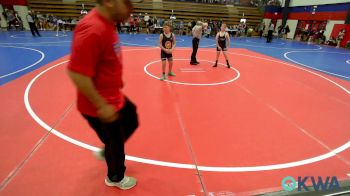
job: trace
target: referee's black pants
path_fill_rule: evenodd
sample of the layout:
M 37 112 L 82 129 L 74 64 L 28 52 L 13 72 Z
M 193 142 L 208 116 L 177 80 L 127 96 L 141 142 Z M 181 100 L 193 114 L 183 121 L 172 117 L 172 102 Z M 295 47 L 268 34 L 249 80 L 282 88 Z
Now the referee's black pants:
M 189 63 L 197 63 L 196 55 L 198 50 L 199 44 L 199 39 L 197 38 L 193 38 L 192 43 L 193 50 L 191 56 L 191 62 Z
M 29 25 L 32 35 L 35 36 L 35 32 L 38 36 L 41 36 L 38 31 L 37 27 L 36 27 L 35 23 L 29 22 Z

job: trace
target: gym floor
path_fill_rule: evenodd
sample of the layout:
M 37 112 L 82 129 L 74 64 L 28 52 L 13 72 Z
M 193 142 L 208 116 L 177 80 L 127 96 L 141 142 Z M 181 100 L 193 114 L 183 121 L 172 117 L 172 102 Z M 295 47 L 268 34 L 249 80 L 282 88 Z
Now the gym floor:
M 251 195 L 282 190 L 281 181 L 285 176 L 336 176 L 339 181 L 349 179 L 350 167 L 350 120 L 350 50 L 278 39 L 270 43 L 258 38 L 232 38 L 228 54 L 232 67 L 228 69 L 221 54 L 218 68 L 213 67 L 216 55 L 214 38 L 202 38 L 197 56 L 200 65 L 195 66 L 188 64 L 191 53 L 191 36 L 177 36 L 177 47 L 174 53 L 174 71 L 177 75 L 165 81 L 160 81 L 161 71 L 160 50 L 158 46 L 158 35 L 139 34 L 135 35 L 120 34 L 124 65 L 124 92 L 138 107 L 140 127 L 126 144 L 126 174 L 137 178 L 138 184 L 135 188 L 125 191 L 105 186 L 106 167 L 104 162 L 96 160 L 91 153 L 103 145 L 75 108 L 75 89 L 66 74 L 66 68 L 69 57 L 72 33 L 61 34 L 57 37 L 55 32 L 42 32 L 42 37 L 34 37 L 28 32 L 0 32 L 0 103 L 1 107 L 0 130 L 0 195 L 131 195 Z

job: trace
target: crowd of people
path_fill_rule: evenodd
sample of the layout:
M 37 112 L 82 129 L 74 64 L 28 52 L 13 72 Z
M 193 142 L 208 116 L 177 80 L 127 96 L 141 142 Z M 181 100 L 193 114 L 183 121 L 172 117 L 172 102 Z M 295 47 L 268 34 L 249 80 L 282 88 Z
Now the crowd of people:
M 141 32 L 145 32 L 148 34 L 152 34 L 161 33 L 165 20 L 171 28 L 174 33 L 178 35 L 192 35 L 192 29 L 196 24 L 197 21 L 201 21 L 207 23 L 208 27 L 204 30 L 203 35 L 208 38 L 216 36 L 217 33 L 220 32 L 221 26 L 224 23 L 223 20 L 215 20 L 202 18 L 198 18 L 191 20 L 187 22 L 183 20 L 168 19 L 160 18 L 162 17 L 151 16 L 146 13 L 144 15 L 140 14 L 133 14 L 125 21 L 117 24 L 117 28 L 119 33 L 124 33 L 135 34 Z M 241 22 L 233 25 L 226 25 L 226 31 L 232 36 L 239 37 L 244 35 L 251 36 L 254 30 L 254 26 L 248 26 L 245 22 Z
M 326 36 L 324 34 L 326 30 L 324 27 L 319 29 L 314 28 L 310 29 L 298 29 L 296 32 L 296 40 L 299 41 L 305 41 L 309 43 L 310 44 L 312 43 L 329 45 L 331 46 L 335 46 L 338 48 L 340 47 L 340 43 L 344 38 L 345 33 L 346 33 L 345 29 L 343 29 L 339 32 L 337 36 L 329 36 L 331 37 L 327 40 Z
M 280 0 L 251 0 L 250 3 L 251 6 L 259 7 L 260 6 L 280 6 L 282 5 Z
M 2 18 L 4 19 L 3 23 L 4 23 L 8 31 L 15 30 L 24 31 L 24 22 L 28 22 L 30 29 L 35 31 L 36 33 L 36 29 L 42 31 L 51 30 L 55 31 L 59 30 L 64 32 L 68 30 L 72 31 L 74 27 L 77 23 L 79 19 L 77 18 L 66 18 L 54 16 L 53 14 L 42 14 L 33 10 L 29 10 L 24 19 L 20 17 L 17 11 L 10 9 L 5 8 L 1 15 L 0 19 Z
M 295 40 L 297 41 L 301 41 L 308 42 L 309 44 L 313 43 L 318 44 L 322 44 L 339 47 L 341 42 L 344 38 L 346 31 L 345 29 L 340 30 L 337 36 L 331 36 L 327 41 L 327 39 L 324 33 L 325 33 L 326 29 L 323 27 L 319 29 L 313 28 L 306 29 L 304 28 L 298 28 L 295 33 Z M 270 43 L 274 37 L 281 39 L 281 38 L 286 39 L 287 39 L 288 33 L 290 33 L 290 28 L 287 24 L 283 26 L 284 25 L 280 25 L 276 29 L 274 23 L 270 23 L 267 27 L 263 21 L 256 27 L 256 31 L 259 33 L 259 37 L 261 38 L 266 35 L 267 41 L 265 42 Z
M 195 2 L 199 3 L 199 2 L 203 3 L 218 4 L 239 4 L 239 0 L 195 0 Z
M 226 4 L 237 5 L 248 6 L 252 6 L 256 7 L 268 5 L 269 6 L 281 6 L 281 1 L 279 0 L 252 0 L 249 2 L 248 0 L 248 4 L 244 4 L 245 2 L 246 1 L 242 2 L 239 0 L 184 0 L 186 1 L 190 1 L 198 3 L 202 3 L 219 4 Z
M 146 12 L 143 16 L 141 13 L 132 15 L 126 20 L 117 24 L 118 33 L 126 33 L 135 34 L 141 32 L 144 27 L 147 34 L 161 33 L 166 20 L 174 33 L 180 35 L 191 35 L 193 27 L 195 26 L 197 21 L 202 21 L 208 24 L 208 27 L 204 30 L 203 35 L 208 38 L 216 36 L 221 30 L 222 20 L 216 20 L 201 18 L 194 19 L 190 21 L 186 22 L 182 20 L 166 19 L 154 16 L 150 16 Z M 58 36 L 58 31 L 63 31 L 64 34 L 69 29 L 71 32 L 77 23 L 86 13 L 82 14 L 80 18 L 62 18 L 49 14 L 42 14 L 33 10 L 29 10 L 24 21 L 16 11 L 5 8 L 4 12 L 0 13 L 0 20 L 4 18 L 7 30 L 24 30 L 23 22 L 26 20 L 28 23 L 33 36 L 40 36 L 39 31 L 51 30 L 56 31 Z M 254 28 L 253 26 L 248 26 L 243 22 L 232 25 L 226 25 L 226 30 L 231 37 L 251 36 L 253 31 L 258 32 L 260 39 L 263 35 L 267 37 L 267 42 L 270 43 L 275 35 L 279 38 L 286 39 L 290 29 L 288 25 L 275 27 L 272 23 L 266 26 L 265 22 L 262 22 Z M 342 30 L 337 37 L 331 37 L 327 40 L 324 34 L 325 28 L 318 29 L 314 28 L 310 29 L 297 29 L 295 35 L 295 40 L 300 41 L 306 41 L 309 43 L 325 44 L 338 47 L 345 34 L 345 30 Z M 272 3 L 276 1 L 268 1 Z
M 22 19 L 19 15 L 17 11 L 12 10 L 8 9 L 6 9 L 1 13 L 0 14 L 0 20 L 5 20 L 0 22 L 7 24 L 6 25 L 7 30 L 15 29 L 16 30 L 24 30 L 23 24 L 23 20 Z

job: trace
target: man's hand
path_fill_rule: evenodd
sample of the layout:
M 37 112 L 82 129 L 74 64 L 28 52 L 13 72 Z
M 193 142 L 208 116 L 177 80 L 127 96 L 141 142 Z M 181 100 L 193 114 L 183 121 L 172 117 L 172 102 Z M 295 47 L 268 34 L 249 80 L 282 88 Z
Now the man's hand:
M 105 104 L 98 108 L 97 113 L 98 116 L 103 122 L 108 123 L 112 122 L 118 119 L 119 116 L 118 115 L 114 106 L 109 104 Z

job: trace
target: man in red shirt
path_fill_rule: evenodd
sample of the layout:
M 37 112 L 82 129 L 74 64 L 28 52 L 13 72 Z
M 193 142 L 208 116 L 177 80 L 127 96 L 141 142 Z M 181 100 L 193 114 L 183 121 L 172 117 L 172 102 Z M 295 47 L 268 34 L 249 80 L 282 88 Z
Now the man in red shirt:
M 104 183 L 109 186 L 115 186 L 121 189 L 130 189 L 136 185 L 136 179 L 125 175 L 125 160 L 124 143 L 132 134 L 138 126 L 136 107 L 121 91 L 123 85 L 122 78 L 122 62 L 120 44 L 119 39 L 115 30 L 115 23 L 123 21 L 129 17 L 132 10 L 132 3 L 128 0 L 97 0 L 97 6 L 79 22 L 74 32 L 72 46 L 72 51 L 68 68 L 68 74 L 77 88 L 78 93 L 77 104 L 78 109 L 89 124 L 96 132 L 101 141 L 105 144 L 105 148 L 101 153 L 104 157 L 106 161 L 108 169 L 107 176 Z

